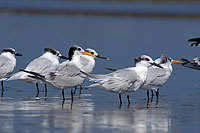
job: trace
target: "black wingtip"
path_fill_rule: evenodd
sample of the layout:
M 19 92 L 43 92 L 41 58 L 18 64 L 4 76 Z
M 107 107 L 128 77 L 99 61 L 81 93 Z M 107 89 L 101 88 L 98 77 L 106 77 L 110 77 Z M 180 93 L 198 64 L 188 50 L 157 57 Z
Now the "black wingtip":
M 82 73 L 87 76 L 89 76 L 89 74 L 83 71 L 79 71 Z
M 29 71 L 22 69 L 18 69 L 21 71 L 34 75 L 37 77 L 41 78 L 45 78 L 45 76 L 41 75 L 40 74 L 35 72 Z
M 84 78 L 90 77 L 91 78 L 95 78 L 95 77 L 85 72 L 81 71 L 80 72 L 87 76 L 87 77 Z
M 43 78 L 36 76 L 32 75 L 34 76 L 31 75 L 28 75 L 28 77 L 41 80 L 45 80 Z
M 186 40 L 189 42 L 200 42 L 200 38 L 192 38 L 190 39 Z
M 115 72 L 113 71 L 117 71 L 117 69 L 111 68 L 105 68 L 105 69 Z

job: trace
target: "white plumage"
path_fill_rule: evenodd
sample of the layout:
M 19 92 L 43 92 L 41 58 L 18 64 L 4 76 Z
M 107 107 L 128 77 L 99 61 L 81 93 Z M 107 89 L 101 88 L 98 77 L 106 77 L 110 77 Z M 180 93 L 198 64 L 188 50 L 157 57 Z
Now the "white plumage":
M 52 86 L 57 89 L 62 90 L 63 100 L 65 100 L 64 91 L 65 89 L 72 88 L 76 86 L 81 85 L 85 79 L 85 75 L 80 72 L 81 71 L 85 71 L 85 66 L 87 67 L 88 64 L 81 64 L 83 63 L 82 59 L 84 58 L 86 59 L 93 60 L 93 62 L 95 62 L 94 59 L 95 57 L 99 57 L 84 50 L 79 46 L 75 45 L 73 45 L 70 49 L 68 55 L 68 60 L 67 60 L 59 65 L 56 70 L 45 74 L 37 73 L 36 74 L 34 78 L 39 79 L 48 83 Z M 94 66 L 93 67 L 89 67 L 88 71 L 92 71 L 92 70 Z M 23 70 L 28 73 L 32 73 L 32 71 L 31 71 Z M 73 103 L 73 94 L 71 94 L 72 100 Z M 87 56 L 91 56 L 93 58 L 87 58 Z M 85 55 L 85 57 L 82 56 Z M 86 63 L 88 63 L 87 61 Z M 42 76 L 39 76 L 40 75 Z
M 124 94 L 132 92 L 138 90 L 146 81 L 148 69 L 148 67 L 152 65 L 156 65 L 151 58 L 151 57 L 144 55 L 135 59 L 136 65 L 136 67 L 132 67 L 118 70 L 109 74 L 101 75 L 96 75 L 92 74 L 90 75 L 85 73 L 83 73 L 87 75 L 87 77 L 89 80 L 94 82 L 94 84 L 92 84 L 88 87 L 93 87 L 98 88 L 111 92 L 118 93 L 119 95 L 120 100 L 120 104 L 122 104 L 121 98 L 121 94 Z M 129 97 L 128 95 L 128 101 L 130 105 Z
M 26 71 L 30 71 L 34 72 L 39 73 L 42 75 L 43 75 L 52 71 L 56 70 L 59 64 L 59 58 L 63 58 L 66 59 L 66 57 L 62 56 L 59 51 L 53 49 L 47 48 L 45 48 L 44 51 L 43 55 L 42 55 L 39 57 L 30 62 L 25 69 Z M 36 97 L 38 96 L 39 92 L 38 84 L 39 80 L 36 79 L 31 77 L 32 74 L 27 73 L 22 71 L 16 73 L 12 75 L 11 76 L 11 77 L 6 80 L 18 80 L 30 83 L 36 83 L 37 89 L 37 93 Z M 46 85 L 45 86 L 45 97 L 47 92 Z
M 16 65 L 16 60 L 15 56 L 23 56 L 23 55 L 18 53 L 12 48 L 6 48 L 4 49 L 3 49 L 1 54 L 0 57 L 0 78 L 2 89 L 2 97 L 3 95 L 4 88 L 3 85 L 3 81 L 6 80 L 9 75 L 14 69 Z
M 81 69 L 81 71 L 88 73 L 91 73 L 93 70 L 95 66 L 95 57 L 104 59 L 108 60 L 110 59 L 103 56 L 100 56 L 95 50 L 90 48 L 86 48 L 85 51 L 93 55 L 94 56 L 90 56 L 83 54 L 81 54 L 79 60 L 80 61 L 79 68 L 78 73 L 79 73 Z M 69 69 L 64 71 L 69 71 L 71 69 L 76 69 L 74 68 L 68 68 L 70 67 L 66 64 L 71 63 L 68 65 L 72 66 L 70 64 L 72 63 L 68 60 L 67 60 L 63 62 L 59 65 L 60 69 L 59 67 L 60 70 L 65 69 Z M 80 85 L 80 90 L 79 94 L 81 94 L 82 87 L 81 86 L 84 80 L 83 80 L 81 84 Z M 77 88 L 76 86 L 74 92 L 74 94 Z M 64 67 L 67 66 L 67 68 Z M 79 78 L 78 76 L 77 78 Z
M 158 67 L 152 66 L 149 67 L 148 70 L 147 78 L 146 83 L 140 88 L 147 90 L 152 90 L 152 97 L 153 95 L 153 90 L 156 90 L 156 95 L 158 100 L 158 89 L 166 83 L 171 75 L 172 71 L 172 63 L 182 63 L 182 62 L 174 60 L 173 60 L 165 55 L 162 55 L 162 56 L 154 61 L 156 63 L 160 65 L 161 67 L 162 65 L 162 69 Z M 148 101 L 149 99 L 149 91 L 147 91 Z

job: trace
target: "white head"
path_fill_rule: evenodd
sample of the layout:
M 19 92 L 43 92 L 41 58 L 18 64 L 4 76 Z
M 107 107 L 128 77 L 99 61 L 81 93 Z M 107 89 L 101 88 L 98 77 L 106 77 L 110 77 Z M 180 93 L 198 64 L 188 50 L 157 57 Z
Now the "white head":
M 44 48 L 44 54 L 49 53 L 51 54 L 58 59 L 58 58 L 67 59 L 67 57 L 61 55 L 60 52 L 54 49 L 48 48 Z
M 95 56 L 93 58 L 97 57 L 98 58 L 109 60 L 110 59 L 103 56 L 100 56 L 94 49 L 88 48 L 84 50 L 91 54 Z
M 86 52 L 90 53 L 95 56 L 98 56 L 98 54 L 95 50 L 90 48 L 86 48 L 85 51 L 88 51 Z
M 200 57 L 195 57 L 197 58 L 193 58 L 192 63 L 198 63 L 196 64 L 200 65 Z
M 134 59 L 136 66 L 140 65 L 141 66 L 149 67 L 153 65 L 158 67 L 162 68 L 160 65 L 155 63 L 150 56 L 144 55 L 141 56 Z
M 162 55 L 158 58 L 155 60 L 155 63 L 159 64 L 165 68 L 166 67 L 170 66 L 172 63 L 172 59 L 163 54 L 164 55 Z
M 81 55 L 85 55 L 93 57 L 96 57 L 90 53 L 89 53 L 81 48 L 81 47 L 77 45 L 74 45 L 69 49 L 68 56 L 69 61 L 73 60 L 74 58 L 79 56 L 80 58 Z
M 21 54 L 16 52 L 15 49 L 11 48 L 4 48 L 1 53 L 2 55 L 15 56 L 24 56 Z
M 155 60 L 155 64 L 156 63 L 160 65 L 164 68 L 166 69 L 170 69 L 172 72 L 172 68 L 171 64 L 174 63 L 183 63 L 181 61 L 173 60 L 172 58 L 168 57 L 167 56 L 163 54 L 162 56 L 161 54 L 161 57 Z

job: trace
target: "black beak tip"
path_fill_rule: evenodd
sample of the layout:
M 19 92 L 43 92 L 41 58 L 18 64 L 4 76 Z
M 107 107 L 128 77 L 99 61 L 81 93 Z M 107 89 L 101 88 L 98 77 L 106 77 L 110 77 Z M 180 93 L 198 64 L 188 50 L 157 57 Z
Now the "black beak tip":
M 99 56 L 95 56 L 102 59 L 111 60 L 109 58 L 102 56 L 98 55 Z
M 64 56 L 60 56 L 60 58 L 64 59 L 68 59 L 68 58 Z
M 25 56 L 19 53 L 15 53 L 15 56 Z

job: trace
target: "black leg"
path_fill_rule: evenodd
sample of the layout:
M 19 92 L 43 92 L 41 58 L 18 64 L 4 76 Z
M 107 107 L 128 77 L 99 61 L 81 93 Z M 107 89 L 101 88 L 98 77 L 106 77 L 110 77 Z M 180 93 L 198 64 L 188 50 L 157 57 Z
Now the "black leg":
M 130 104 L 130 102 L 129 95 L 127 95 L 128 103 L 129 106 Z
M 72 104 L 74 99 L 73 98 L 73 89 L 71 89 L 71 102 Z
M 77 91 L 77 86 L 75 86 L 74 92 L 73 92 L 75 96 L 76 89 Z
M 156 96 L 158 101 L 159 95 L 159 89 L 156 90 Z
M 1 93 L 1 97 L 3 97 L 4 90 L 3 81 L 1 81 L 2 92 Z
M 65 89 L 62 90 L 63 102 L 65 101 L 64 90 Z
M 79 95 L 81 95 L 82 91 L 82 86 L 80 84 L 80 88 Z
M 156 109 L 158 106 L 158 98 L 156 101 Z
M 153 90 L 151 90 L 152 98 L 154 95 L 154 94 Z
M 148 100 L 146 101 L 149 101 L 149 90 L 147 90 L 147 96 Z
M 36 83 L 36 87 L 37 91 L 36 96 L 37 98 L 39 94 L 39 90 L 38 83 Z
M 62 103 L 62 111 L 64 108 L 64 104 L 65 100 L 63 100 Z
M 121 94 L 119 94 L 120 106 L 122 103 Z
M 152 89 L 151 91 L 151 95 L 152 93 L 151 98 L 151 103 L 153 101 L 154 93 Z
M 45 97 L 47 97 L 47 84 L 45 82 L 44 86 L 45 84 Z

